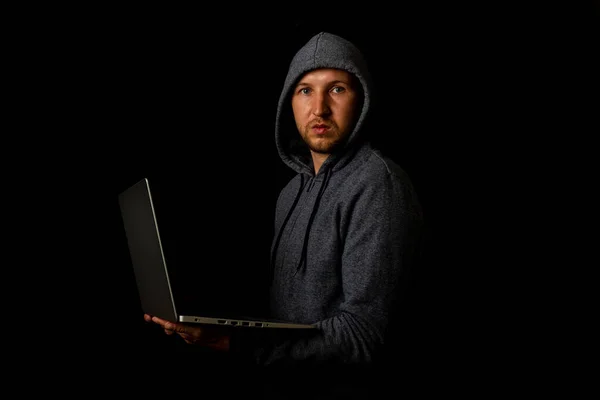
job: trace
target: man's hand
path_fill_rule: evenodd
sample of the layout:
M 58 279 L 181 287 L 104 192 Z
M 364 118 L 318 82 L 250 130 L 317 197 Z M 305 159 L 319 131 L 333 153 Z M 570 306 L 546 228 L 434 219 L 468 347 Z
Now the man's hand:
M 191 344 L 209 347 L 215 350 L 228 351 L 230 342 L 230 335 L 228 330 L 221 327 L 206 325 L 193 326 L 181 323 L 165 320 L 155 316 L 144 314 L 145 321 L 155 323 L 161 326 L 164 330 L 166 334 L 170 335 L 177 333 L 186 343 Z

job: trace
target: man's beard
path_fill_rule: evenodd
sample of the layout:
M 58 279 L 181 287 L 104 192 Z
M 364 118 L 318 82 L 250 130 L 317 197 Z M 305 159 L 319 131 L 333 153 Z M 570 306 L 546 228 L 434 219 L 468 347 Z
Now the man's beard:
M 345 138 L 340 138 L 339 132 L 336 126 L 332 126 L 329 132 L 321 140 L 313 135 L 311 137 L 309 133 L 311 129 L 310 127 L 306 127 L 303 132 L 301 136 L 304 141 L 312 152 L 319 154 L 332 154 L 339 148 L 343 145 Z

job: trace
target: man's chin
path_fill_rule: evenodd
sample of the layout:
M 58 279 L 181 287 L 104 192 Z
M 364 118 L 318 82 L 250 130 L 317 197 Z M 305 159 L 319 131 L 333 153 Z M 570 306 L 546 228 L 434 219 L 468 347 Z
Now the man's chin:
M 336 147 L 334 146 L 311 146 L 310 148 L 313 153 L 321 154 L 326 155 L 332 154 L 335 151 Z

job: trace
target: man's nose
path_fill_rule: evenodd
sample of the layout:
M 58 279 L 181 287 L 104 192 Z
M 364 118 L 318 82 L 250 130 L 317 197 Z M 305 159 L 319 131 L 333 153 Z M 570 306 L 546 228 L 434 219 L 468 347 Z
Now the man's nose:
M 315 101 L 313 107 L 313 113 L 314 115 L 319 117 L 327 115 L 331 114 L 330 113 L 330 108 L 328 102 L 327 96 L 320 94 L 319 94 L 315 96 Z

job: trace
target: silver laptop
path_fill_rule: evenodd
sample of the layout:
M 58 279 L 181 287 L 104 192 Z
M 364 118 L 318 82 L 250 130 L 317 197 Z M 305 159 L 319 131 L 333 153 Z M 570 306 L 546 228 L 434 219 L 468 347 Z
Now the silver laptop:
M 274 328 L 315 329 L 315 325 L 294 323 L 285 321 L 248 317 L 237 317 L 206 314 L 200 312 L 193 315 L 183 315 L 178 312 L 172 285 L 169 278 L 169 273 L 160 235 L 148 178 L 144 178 L 119 194 L 119 202 L 137 287 L 143 312 L 168 320 L 186 323 L 194 323 L 224 325 L 253 328 Z

